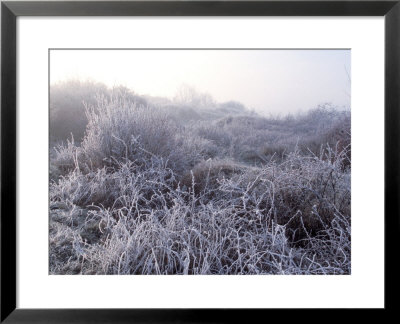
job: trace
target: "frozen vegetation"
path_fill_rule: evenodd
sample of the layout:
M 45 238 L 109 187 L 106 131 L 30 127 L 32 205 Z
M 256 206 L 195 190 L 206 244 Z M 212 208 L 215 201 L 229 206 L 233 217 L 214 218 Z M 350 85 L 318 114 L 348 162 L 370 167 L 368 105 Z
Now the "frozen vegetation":
M 351 263 L 350 113 L 324 104 L 298 116 L 264 118 L 236 102 L 217 103 L 209 96 L 184 89 L 174 100 L 136 95 L 124 87 L 112 89 L 93 83 L 69 82 L 52 86 L 51 93 L 49 266 L 51 274 L 350 274 Z

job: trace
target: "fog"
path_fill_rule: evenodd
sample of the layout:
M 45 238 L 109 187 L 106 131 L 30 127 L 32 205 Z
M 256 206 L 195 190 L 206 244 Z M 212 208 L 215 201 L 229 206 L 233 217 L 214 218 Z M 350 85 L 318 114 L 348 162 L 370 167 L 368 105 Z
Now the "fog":
M 50 84 L 72 79 L 92 80 L 104 83 L 109 86 L 123 85 L 142 95 L 160 96 L 173 98 L 182 84 L 190 85 L 200 92 L 207 92 L 219 102 L 233 100 L 241 102 L 249 108 L 263 114 L 280 114 L 295 113 L 313 108 L 320 104 L 329 102 L 336 106 L 350 108 L 351 57 L 350 50 L 50 50 Z

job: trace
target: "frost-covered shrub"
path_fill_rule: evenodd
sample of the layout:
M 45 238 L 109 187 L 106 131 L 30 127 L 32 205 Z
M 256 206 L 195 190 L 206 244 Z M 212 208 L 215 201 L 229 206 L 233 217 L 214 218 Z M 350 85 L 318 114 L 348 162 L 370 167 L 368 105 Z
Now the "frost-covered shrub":
M 126 159 L 133 160 L 140 159 L 145 154 L 164 156 L 168 154 L 173 147 L 174 126 L 169 120 L 167 116 L 156 109 L 145 106 L 140 106 L 135 103 L 128 100 L 125 97 L 121 96 L 110 99 L 104 98 L 98 98 L 97 106 L 92 106 L 87 108 L 88 123 L 85 137 L 82 143 L 82 149 L 87 159 L 95 166 L 100 166 L 106 161 Z
M 70 81 L 61 82 L 51 85 L 50 92 L 50 140 L 56 142 L 64 142 L 71 137 L 71 133 L 79 144 L 83 139 L 88 121 L 85 111 L 85 105 L 96 106 L 98 96 L 103 96 L 109 98 L 122 96 L 139 105 L 146 105 L 146 100 L 142 97 L 135 94 L 128 88 L 121 86 L 111 88 L 107 88 L 104 84 L 97 82 L 90 81 L 68 80 Z
M 286 160 L 278 165 L 273 163 L 260 169 L 253 169 L 237 177 L 233 177 L 223 182 L 222 190 L 229 194 L 227 201 L 236 201 L 236 204 L 243 204 L 243 208 L 253 208 L 260 212 L 266 212 L 270 214 L 275 222 L 281 225 L 286 225 L 289 234 L 295 241 L 309 235 L 314 236 L 327 227 L 338 214 L 347 216 L 350 222 L 350 173 L 342 173 L 342 165 L 344 161 L 344 154 L 333 156 L 333 152 L 325 152 L 326 155 L 332 155 L 328 159 L 316 157 L 303 157 L 296 151 L 288 155 Z
M 61 146 L 56 149 L 55 166 L 59 166 L 62 174 L 77 167 L 83 172 L 89 172 L 105 166 L 109 167 L 115 165 L 119 161 L 136 161 L 139 165 L 154 157 L 163 159 L 177 171 L 183 171 L 205 158 L 215 155 L 218 150 L 210 142 L 195 135 L 172 122 L 165 112 L 153 107 L 140 106 L 122 96 L 118 96 L 110 100 L 104 97 L 99 98 L 96 106 L 87 107 L 88 123 L 85 136 L 80 146 L 76 146 L 73 141 Z

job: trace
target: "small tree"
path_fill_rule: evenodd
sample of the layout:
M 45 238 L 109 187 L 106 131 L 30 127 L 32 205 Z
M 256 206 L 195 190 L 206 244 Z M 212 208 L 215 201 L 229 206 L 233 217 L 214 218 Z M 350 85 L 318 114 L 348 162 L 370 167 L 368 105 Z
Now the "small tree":
M 194 87 L 187 84 L 182 84 L 179 88 L 174 98 L 175 102 L 182 105 L 186 105 L 203 108 L 213 107 L 217 104 L 214 99 L 210 94 L 206 93 L 199 93 Z

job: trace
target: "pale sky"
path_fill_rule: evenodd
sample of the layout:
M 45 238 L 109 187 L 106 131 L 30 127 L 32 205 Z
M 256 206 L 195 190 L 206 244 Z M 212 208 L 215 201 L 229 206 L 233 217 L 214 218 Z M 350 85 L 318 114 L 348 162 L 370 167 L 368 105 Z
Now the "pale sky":
M 182 84 L 193 86 L 199 92 L 208 92 L 219 102 L 235 100 L 260 113 L 285 114 L 308 110 L 315 107 L 319 104 L 328 102 L 341 107 L 350 107 L 350 79 L 351 71 L 350 50 L 52 50 L 50 54 L 50 84 L 69 79 L 91 80 L 102 82 L 109 86 L 123 85 L 142 95 L 163 96 L 172 99 Z

